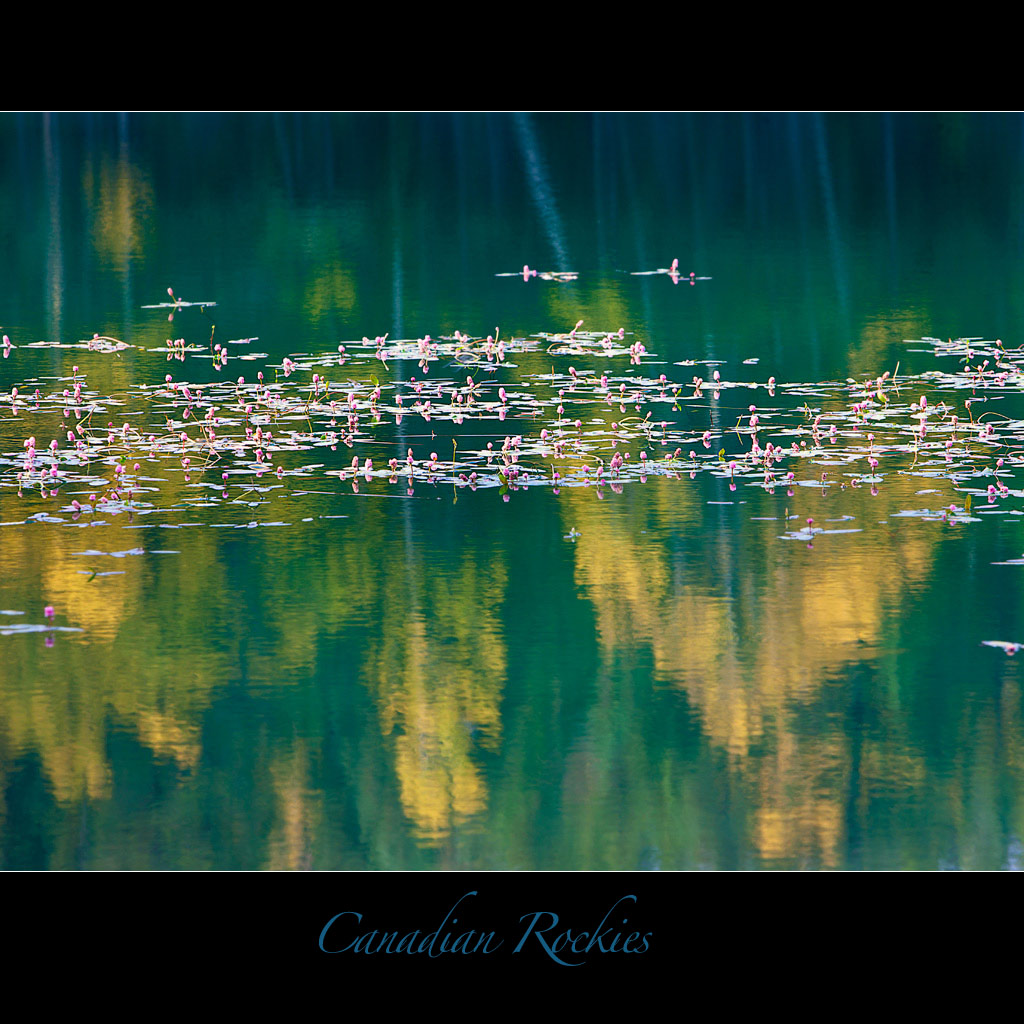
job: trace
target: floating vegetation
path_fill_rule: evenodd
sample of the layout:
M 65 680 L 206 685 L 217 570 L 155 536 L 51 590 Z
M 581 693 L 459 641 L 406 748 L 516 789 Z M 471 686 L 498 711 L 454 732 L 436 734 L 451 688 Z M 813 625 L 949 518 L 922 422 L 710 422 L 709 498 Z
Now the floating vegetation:
M 84 339 L 75 343 L 44 341 L 31 342 L 22 347 L 26 349 L 82 349 L 104 353 L 119 352 L 137 347 L 114 338 L 101 336 L 97 334 L 90 339 Z
M 686 488 L 701 478 L 716 488 L 701 498 L 727 512 L 755 494 L 780 502 L 776 515 L 750 515 L 749 519 L 784 524 L 773 535 L 812 547 L 873 528 L 862 507 L 838 510 L 824 523 L 790 514 L 798 494 L 873 495 L 907 477 L 892 493 L 908 506 L 883 510 L 884 521 L 964 528 L 989 516 L 1024 515 L 1024 490 L 1014 478 L 1024 462 L 1024 419 L 1012 401 L 1024 388 L 1024 351 L 981 339 L 921 339 L 908 345 L 934 359 L 936 367 L 912 376 L 895 369 L 840 381 L 782 381 L 758 373 L 756 356 L 736 362 L 690 359 L 665 364 L 625 327 L 589 331 L 581 320 L 568 330 L 514 337 L 462 334 L 396 340 L 386 335 L 346 342 L 327 352 L 295 352 L 281 359 L 251 349 L 255 336 L 219 344 L 176 341 L 148 349 L 98 334 L 85 343 L 32 342 L 5 369 L 26 375 L 0 389 L 0 529 L 121 525 L 133 529 L 292 529 L 345 515 L 314 515 L 304 496 L 453 497 L 463 490 L 489 492 L 503 502 L 536 487 L 558 497 L 565 489 L 589 490 L 598 500 L 657 478 Z M 104 550 L 85 543 L 72 554 L 105 560 L 174 552 L 140 545 Z M 71 372 L 54 372 L 51 361 L 25 365 L 34 350 L 76 349 Z M 114 574 L 100 563 L 81 570 L 90 583 Z M 56 627 L 5 625 L 5 635 Z M 105 371 L 130 348 L 116 375 Z M 583 535 L 574 528 L 563 538 L 574 543 Z M 1024 556 L 995 564 L 1024 565 Z
M 171 302 L 164 302 L 142 306 L 141 309 L 172 309 L 174 310 L 191 307 L 215 307 L 218 303 L 210 301 L 190 301 L 179 298 L 174 295 L 173 289 L 169 287 L 167 292 L 171 299 Z
M 1021 648 L 1022 644 L 1018 642 L 1014 642 L 988 640 L 982 641 L 982 645 L 997 648 L 1002 650 L 1009 656 L 1016 654 Z
M 568 271 L 539 271 L 531 268 L 525 264 L 522 271 L 496 273 L 495 277 L 522 277 L 525 283 L 532 277 L 542 280 L 563 283 L 574 281 L 578 279 L 578 272 Z
M 128 550 L 113 552 L 106 552 L 95 550 L 89 550 L 78 552 L 72 554 L 79 556 L 91 556 L 121 558 L 132 556 L 146 554 L 145 549 L 139 547 Z
M 670 267 L 644 271 L 636 271 L 630 272 L 631 276 L 649 276 L 662 275 L 667 276 L 672 280 L 673 284 L 677 284 L 684 280 L 691 285 L 695 285 L 697 281 L 707 281 L 713 279 L 708 276 L 698 276 L 692 270 L 688 275 L 679 272 L 679 260 L 674 258 Z
M 31 633 L 57 633 L 61 632 L 80 633 L 84 631 L 81 627 L 56 626 L 45 624 L 18 623 L 18 624 L 0 626 L 0 637 L 20 635 Z
M 139 308 L 146 309 L 179 309 L 191 307 L 215 307 L 218 303 L 207 301 L 195 301 L 178 300 L 170 302 L 163 302 L 155 304 L 144 305 Z

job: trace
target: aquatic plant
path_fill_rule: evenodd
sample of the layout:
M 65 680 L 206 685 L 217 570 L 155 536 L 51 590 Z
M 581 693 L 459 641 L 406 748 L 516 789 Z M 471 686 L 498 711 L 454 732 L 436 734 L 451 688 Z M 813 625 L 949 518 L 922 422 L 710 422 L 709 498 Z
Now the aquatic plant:
M 682 279 L 691 285 L 695 285 L 697 281 L 706 281 L 712 278 L 708 276 L 698 276 L 692 270 L 688 275 L 680 273 L 678 258 L 673 258 L 671 265 L 667 268 L 659 268 L 655 270 L 643 271 L 635 271 L 631 272 L 631 276 L 646 276 L 663 275 L 667 276 L 672 280 L 673 284 L 678 284 Z
M 501 499 L 539 487 L 559 496 L 567 488 L 589 488 L 598 499 L 658 476 L 686 486 L 700 478 L 721 480 L 731 494 L 750 487 L 791 505 L 802 488 L 839 492 L 864 488 L 875 497 L 892 477 L 915 476 L 946 483 L 938 508 L 904 509 L 893 514 L 954 526 L 973 522 L 1024 495 L 1014 477 L 1024 458 L 1024 418 L 978 407 L 1020 393 L 1024 352 L 980 339 L 922 339 L 909 343 L 946 368 L 910 375 L 898 367 L 843 381 L 780 382 L 773 376 L 750 377 L 756 358 L 731 366 L 719 360 L 687 359 L 668 365 L 627 329 L 585 330 L 581 319 L 569 330 L 515 337 L 454 332 L 449 336 L 395 339 L 386 334 L 349 341 L 328 352 L 294 352 L 278 361 L 252 349 L 254 337 L 197 345 L 180 338 L 148 350 L 105 335 L 73 343 L 48 341 L 16 347 L 5 335 L 5 349 L 17 355 L 5 368 L 23 374 L 0 395 L 0 495 L 15 493 L 23 503 L 18 514 L 4 501 L 4 520 L 59 525 L 157 516 L 163 522 L 195 517 L 197 509 L 234 510 L 237 525 L 278 524 L 273 507 L 285 495 L 340 485 L 354 495 L 384 488 L 415 498 L 421 488 L 498 492 Z M 76 353 L 71 375 L 32 375 L 31 352 L 68 349 Z M 139 382 L 101 390 L 105 360 L 131 352 Z M 808 518 L 805 526 L 781 536 L 807 542 L 861 527 L 824 528 Z M 151 383 L 159 359 L 176 366 Z M 175 310 L 193 306 L 170 293 Z
M 217 467 L 223 484 L 249 490 L 271 468 L 281 477 L 318 471 L 349 478 L 342 467 L 273 464 L 284 453 L 344 448 L 372 451 L 396 441 L 385 425 L 400 427 L 406 417 L 453 428 L 475 423 L 474 439 L 492 435 L 485 448 L 466 442 L 447 460 L 406 447 L 407 477 L 465 486 L 472 471 L 475 485 L 520 488 L 558 481 L 561 486 L 589 486 L 610 473 L 620 482 L 704 472 L 772 490 L 783 480 L 788 488 L 805 484 L 878 487 L 890 471 L 945 477 L 959 490 L 995 501 L 1015 494 L 1004 480 L 1023 457 L 1013 444 L 1024 431 L 1019 420 L 975 415 L 972 407 L 988 390 L 1019 386 L 1020 366 L 1002 347 L 972 342 L 979 353 L 999 351 L 995 363 L 928 375 L 933 404 L 924 395 L 905 401 L 889 372 L 857 381 L 780 384 L 722 377 L 722 364 L 705 360 L 713 389 L 697 374 L 689 386 L 643 372 L 657 363 L 642 341 L 618 331 L 583 331 L 581 321 L 567 332 L 498 340 L 500 335 L 388 340 L 387 335 L 344 345 L 345 355 L 295 353 L 272 365 L 265 354 L 230 355 L 226 344 L 212 353 L 178 342 L 153 350 L 179 362 L 209 358 L 219 369 L 233 359 L 262 360 L 274 378 L 197 381 L 166 375 L 162 385 L 136 384 L 124 395 L 104 395 L 88 387 L 89 373 L 75 366 L 71 379 L 28 378 L 32 399 L 13 386 L 5 403 L 12 417 L 24 417 L 23 453 L 6 451 L 0 459 L 0 482 L 48 498 L 70 495 L 60 510 L 77 516 L 101 503 L 108 514 L 130 507 L 140 515 L 155 507 L 159 488 L 138 479 L 141 458 L 167 469 L 170 456 L 187 479 Z M 520 369 L 512 360 L 540 354 L 575 359 L 563 372 L 521 372 L 508 384 L 465 377 L 431 376 L 439 369 Z M 40 452 L 31 424 L 58 411 L 65 424 L 66 445 L 55 438 Z M 366 480 L 395 477 L 397 464 L 364 453 L 362 474 Z M 381 381 L 369 368 L 410 363 L 424 375 Z M 780 402 L 766 407 L 747 402 L 737 417 L 728 395 L 753 391 Z M 96 337 L 85 345 L 98 355 L 126 349 L 125 343 Z M 101 420 L 116 406 L 123 407 L 121 427 Z M 621 356 L 637 370 L 608 375 Z M 708 428 L 692 426 L 700 411 L 712 421 Z M 505 422 L 517 422 L 522 433 L 505 433 Z M 32 347 L 79 348 L 50 341 Z M 494 461 L 494 444 L 501 444 L 501 464 Z M 723 426 L 732 410 L 735 426 Z
M 495 277 L 522 277 L 525 283 L 532 278 L 537 278 L 541 280 L 562 283 L 578 280 L 578 273 L 571 271 L 539 271 L 524 264 L 522 271 L 497 273 Z

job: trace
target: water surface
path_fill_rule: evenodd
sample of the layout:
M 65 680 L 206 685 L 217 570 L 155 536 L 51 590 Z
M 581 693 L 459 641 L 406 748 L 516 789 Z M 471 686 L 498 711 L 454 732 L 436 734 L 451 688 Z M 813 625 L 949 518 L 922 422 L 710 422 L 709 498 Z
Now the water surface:
M 4 115 L 0 223 L 6 241 L 0 328 L 12 343 L 0 370 L 0 857 L 4 868 L 357 869 L 1016 868 L 1024 829 L 1021 661 L 1004 646 L 1021 642 L 1021 388 L 1024 123 L 1006 115 Z M 750 404 L 763 419 L 759 444 L 807 445 L 766 479 L 750 452 Z M 521 479 L 496 476 L 507 437 L 522 437 Z M 567 283 L 509 276 L 524 266 L 579 274 Z M 411 348 L 428 334 L 442 346 L 423 369 Z M 245 426 L 272 430 L 263 465 Z M 485 357 L 487 335 L 508 342 L 504 360 Z M 478 405 L 457 424 L 453 389 Z M 40 483 L 55 438 L 56 487 Z M 876 377 L 885 397 L 858 414 Z M 922 395 L 928 400 L 927 437 L 916 436 Z M 678 259 L 682 276 L 645 275 Z M 617 475 L 609 467 L 614 451 L 632 456 Z M 359 419 L 345 443 L 351 392 Z M 21 481 L 29 436 L 37 457 Z M 175 297 L 216 305 L 165 307 Z

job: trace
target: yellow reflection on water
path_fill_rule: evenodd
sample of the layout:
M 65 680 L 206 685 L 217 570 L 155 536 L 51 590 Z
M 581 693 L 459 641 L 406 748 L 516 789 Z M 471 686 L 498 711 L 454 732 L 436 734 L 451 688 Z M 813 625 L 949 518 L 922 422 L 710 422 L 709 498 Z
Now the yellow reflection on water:
M 563 525 L 580 531 L 574 547 L 576 581 L 595 610 L 598 637 L 606 665 L 627 645 L 646 645 L 652 652 L 657 676 L 684 690 L 712 743 L 726 751 L 755 802 L 751 839 L 763 860 L 836 866 L 844 835 L 844 810 L 851 780 L 851 736 L 836 722 L 808 733 L 799 721 L 801 709 L 817 705 L 828 682 L 886 642 L 886 623 L 899 615 L 902 603 L 926 584 L 940 532 L 912 527 L 897 530 L 877 525 L 897 501 L 910 500 L 915 481 L 888 484 L 888 496 L 877 501 L 864 489 L 844 492 L 841 513 L 855 518 L 824 526 L 864 528 L 862 532 L 816 537 L 812 551 L 803 540 L 778 540 L 778 534 L 804 526 L 783 524 L 783 511 L 812 508 L 819 524 L 828 499 L 812 488 L 780 501 L 775 522 L 750 522 L 761 495 L 739 492 L 721 524 L 699 510 L 707 493 L 672 480 L 652 479 L 644 484 L 647 514 L 644 524 L 614 505 L 614 495 L 596 502 L 593 489 L 565 489 L 558 502 Z M 674 568 L 665 540 L 670 531 L 692 531 L 683 573 Z M 920 757 L 906 752 L 900 773 L 907 786 L 921 786 L 925 774 Z
M 320 791 L 310 791 L 308 781 L 312 772 L 307 742 L 295 737 L 292 743 L 274 757 L 269 767 L 278 814 L 268 843 L 266 870 L 310 870 L 313 865 L 313 841 L 322 823 L 322 795 Z
M 402 807 L 421 842 L 437 843 L 450 834 L 451 830 L 482 814 L 488 803 L 487 785 L 475 756 L 476 747 L 496 751 L 501 741 L 500 703 L 506 677 L 506 650 L 499 626 L 491 617 L 504 600 L 508 574 L 502 563 L 479 564 L 468 554 L 450 573 L 422 574 L 414 585 L 386 586 L 385 621 L 392 625 L 372 640 L 364 676 L 376 699 L 382 734 L 393 737 L 395 763 Z
M 154 191 L 148 176 L 122 153 L 116 161 L 106 156 L 101 158 L 97 166 L 90 161 L 83 168 L 82 185 L 86 198 L 92 204 L 93 226 L 92 241 L 97 251 L 104 255 L 112 266 L 122 268 L 129 259 L 140 259 L 144 256 L 148 235 L 148 225 L 154 209 Z
M 0 715 L 12 753 L 36 752 L 56 799 L 62 803 L 110 796 L 111 774 L 107 746 L 111 728 L 124 728 L 157 757 L 173 761 L 182 771 L 194 768 L 200 762 L 202 715 L 229 671 L 227 653 L 207 636 L 189 653 L 189 637 L 200 637 L 199 621 L 208 626 L 204 605 L 211 588 L 224 586 L 216 554 L 216 541 L 207 531 L 191 537 L 195 562 L 159 567 L 153 559 L 181 557 L 141 554 L 112 557 L 111 553 L 149 537 L 148 547 L 157 547 L 149 531 L 27 524 L 5 527 L 0 556 L 0 579 L 17 582 L 4 593 L 4 606 L 25 613 L 8 621 L 17 624 L 42 624 L 44 603 L 56 607 L 55 624 L 82 632 L 57 632 L 53 650 L 45 648 L 39 633 L 3 638 L 7 654 L 0 663 Z M 170 643 L 153 644 L 154 629 L 162 631 Z
M 328 313 L 334 314 L 339 311 L 350 313 L 356 309 L 357 297 L 355 277 L 352 271 L 335 259 L 317 268 L 305 288 L 303 307 L 310 322 L 317 323 Z

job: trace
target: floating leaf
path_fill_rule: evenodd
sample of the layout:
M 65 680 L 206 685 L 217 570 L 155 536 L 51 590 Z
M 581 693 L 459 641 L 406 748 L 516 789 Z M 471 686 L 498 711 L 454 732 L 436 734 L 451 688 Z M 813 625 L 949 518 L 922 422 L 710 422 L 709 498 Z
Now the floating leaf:
M 1009 657 L 1015 654 L 1021 649 L 1022 644 L 1019 642 L 1014 642 L 988 640 L 980 642 L 983 645 L 1002 649 Z

